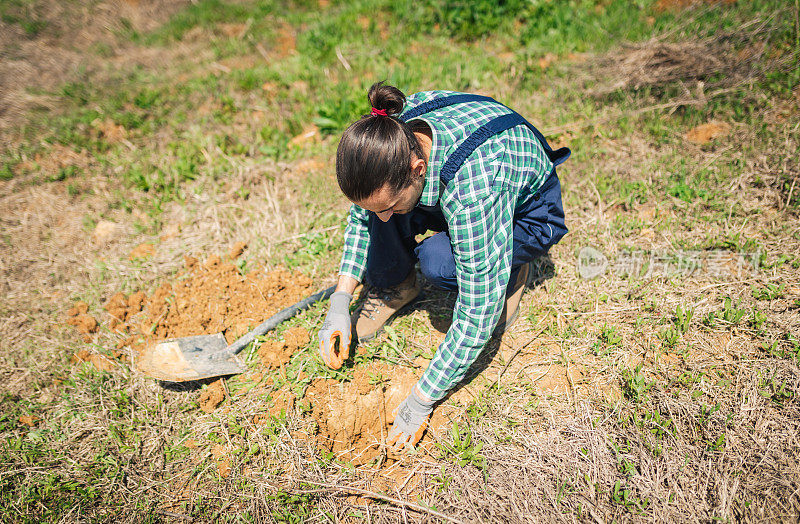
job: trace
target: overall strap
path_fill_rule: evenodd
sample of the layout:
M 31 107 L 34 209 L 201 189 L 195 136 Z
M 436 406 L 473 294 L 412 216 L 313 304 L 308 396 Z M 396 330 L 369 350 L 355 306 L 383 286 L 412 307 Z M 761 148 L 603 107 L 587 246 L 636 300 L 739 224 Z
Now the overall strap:
M 458 170 L 473 151 L 479 146 L 493 136 L 518 125 L 525 123 L 525 119 L 515 112 L 510 113 L 493 119 L 476 130 L 463 141 L 458 147 L 446 160 L 440 172 L 440 178 L 446 183 L 453 179 Z
M 456 173 L 474 150 L 493 136 L 521 124 L 525 125 L 532 131 L 543 147 L 548 157 L 555 167 L 567 160 L 572 153 L 566 146 L 553 151 L 542 133 L 523 117 L 509 108 L 511 113 L 497 117 L 485 124 L 469 135 L 445 161 L 439 177 L 446 183 L 453 179 Z M 426 113 L 452 105 L 476 101 L 484 101 L 496 103 L 509 109 L 490 97 L 471 94 L 456 94 L 428 101 L 421 104 L 404 113 L 401 118 L 404 121 L 409 121 Z
M 462 103 L 477 101 L 497 102 L 490 97 L 480 95 L 468 94 L 456 94 L 431 100 L 423 103 L 411 109 L 402 115 L 401 119 L 406 122 L 418 117 L 423 114 L 452 105 Z

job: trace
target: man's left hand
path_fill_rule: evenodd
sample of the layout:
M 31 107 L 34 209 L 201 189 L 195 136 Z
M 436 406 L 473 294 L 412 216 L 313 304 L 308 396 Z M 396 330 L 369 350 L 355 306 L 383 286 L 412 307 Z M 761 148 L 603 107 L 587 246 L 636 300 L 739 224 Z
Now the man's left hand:
M 394 422 L 387 439 L 387 443 L 393 451 L 398 452 L 405 448 L 415 446 L 420 440 L 427 426 L 435 401 L 423 399 L 414 385 L 409 395 L 398 407 L 394 413 Z

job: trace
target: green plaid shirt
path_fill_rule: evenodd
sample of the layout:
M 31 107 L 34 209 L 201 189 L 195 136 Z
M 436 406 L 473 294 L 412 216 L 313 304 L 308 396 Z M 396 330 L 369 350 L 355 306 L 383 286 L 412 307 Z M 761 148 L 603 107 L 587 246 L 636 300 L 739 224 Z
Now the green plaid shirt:
M 418 383 L 419 391 L 432 400 L 439 400 L 462 379 L 489 339 L 502 311 L 511 268 L 514 210 L 529 201 L 554 167 L 537 138 L 526 126 L 520 125 L 494 136 L 477 148 L 466 160 L 453 179 L 444 188 L 439 174 L 445 161 L 464 139 L 483 124 L 510 111 L 503 105 L 481 101 L 454 105 L 419 116 L 432 129 L 433 143 L 424 188 L 418 205 L 440 206 L 447 222 L 457 270 L 458 294 L 451 325 L 444 340 Z M 367 231 L 367 211 L 353 204 L 344 236 L 344 246 L 340 272 L 361 281 L 365 271 L 369 237 Z M 408 98 L 404 112 L 429 100 L 453 94 L 447 90 L 416 93 Z

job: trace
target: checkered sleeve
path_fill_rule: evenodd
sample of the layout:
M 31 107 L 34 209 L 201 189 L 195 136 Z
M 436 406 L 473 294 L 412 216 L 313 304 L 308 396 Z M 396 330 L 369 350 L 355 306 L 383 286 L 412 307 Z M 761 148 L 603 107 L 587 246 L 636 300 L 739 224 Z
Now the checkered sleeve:
M 350 208 L 347 225 L 344 234 L 344 244 L 342 257 L 340 265 L 339 274 L 350 276 L 358 281 L 362 281 L 366 268 L 367 251 L 369 244 L 369 237 L 367 228 L 368 216 L 368 212 L 364 209 L 354 204 Z
M 464 377 L 490 337 L 502 311 L 512 258 L 513 222 L 515 195 L 507 191 L 492 191 L 488 196 L 457 210 L 455 222 L 450 227 L 451 243 L 454 251 L 459 292 L 454 311 L 452 324 L 434 357 L 418 383 L 419 390 L 431 400 L 439 400 Z

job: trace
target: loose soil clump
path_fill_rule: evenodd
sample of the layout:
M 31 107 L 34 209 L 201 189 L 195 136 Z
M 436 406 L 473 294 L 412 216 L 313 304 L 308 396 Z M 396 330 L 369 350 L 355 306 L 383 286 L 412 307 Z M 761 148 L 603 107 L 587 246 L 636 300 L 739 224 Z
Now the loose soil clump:
M 353 381 L 343 383 L 330 379 L 313 381 L 306 393 L 306 399 L 310 401 L 312 409 L 311 415 L 318 427 L 318 447 L 333 452 L 339 459 L 349 461 L 355 465 L 362 465 L 376 458 L 381 452 L 393 419 L 393 412 L 408 394 L 418 378 L 409 370 L 401 367 L 390 367 L 379 362 L 355 369 Z
M 171 338 L 223 332 L 229 344 L 273 314 L 301 300 L 311 293 L 312 280 L 299 273 L 280 268 L 267 272 L 256 270 L 244 275 L 228 260 L 212 254 L 202 265 L 193 257 L 185 256 L 185 270 L 171 282 L 164 283 L 148 296 L 142 290 L 131 294 L 116 293 L 107 300 L 103 307 L 109 315 L 108 328 L 131 336 L 121 344 L 139 347 L 144 343 L 152 343 Z M 97 331 L 97 322 L 85 314 L 89 307 L 83 303 L 77 303 L 68 311 L 74 317 L 68 322 L 79 327 L 80 332 L 92 333 Z M 308 343 L 308 332 L 288 330 L 285 345 L 291 353 L 298 345 Z
M 207 386 L 200 394 L 198 400 L 201 410 L 207 413 L 213 412 L 219 404 L 223 402 L 225 398 L 225 391 L 222 379 L 218 379 Z
M 703 145 L 718 137 L 727 133 L 730 128 L 729 124 L 722 122 L 709 122 L 695 127 L 688 131 L 685 136 L 689 141 L 698 145 Z
M 141 334 L 152 334 L 154 340 L 223 332 L 229 344 L 273 314 L 303 299 L 311 293 L 311 279 L 299 273 L 280 268 L 269 272 L 255 271 L 242 275 L 236 266 L 216 255 L 212 255 L 202 265 L 191 259 L 187 260 L 187 270 L 172 283 L 165 283 L 148 298 L 144 312 L 144 318 L 139 327 Z
M 310 335 L 306 329 L 297 327 L 287 330 L 284 334 L 284 341 L 279 341 L 267 340 L 259 347 L 258 354 L 263 364 L 269 368 L 279 368 L 280 366 L 289 362 L 292 354 L 299 349 L 303 348 L 310 340 Z
M 92 335 L 98 331 L 99 325 L 96 319 L 92 316 L 88 314 L 88 304 L 78 300 L 67 312 L 68 317 L 66 324 L 74 326 L 82 336 L 83 341 L 88 343 L 92 341 Z

